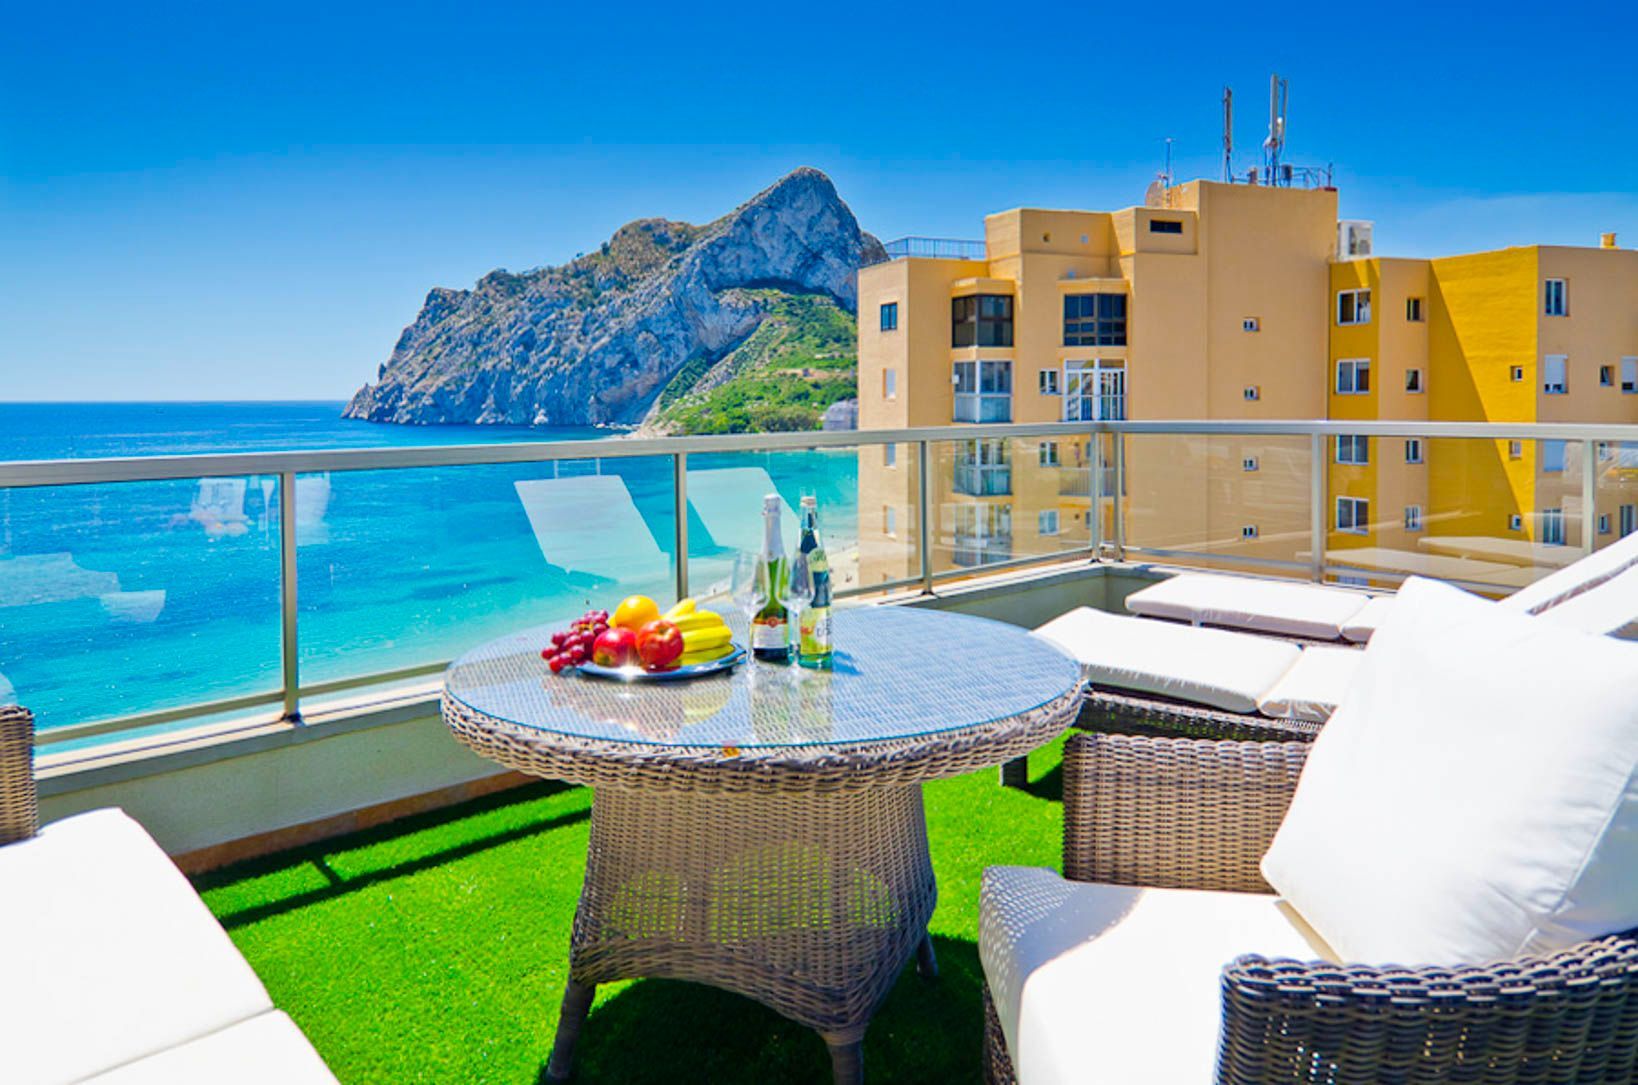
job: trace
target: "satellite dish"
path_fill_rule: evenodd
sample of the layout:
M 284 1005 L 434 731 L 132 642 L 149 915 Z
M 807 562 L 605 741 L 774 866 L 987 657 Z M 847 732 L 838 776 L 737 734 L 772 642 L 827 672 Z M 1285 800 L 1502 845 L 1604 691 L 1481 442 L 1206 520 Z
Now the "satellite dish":
M 1161 181 L 1157 179 L 1148 185 L 1145 194 L 1145 206 L 1149 208 L 1160 208 L 1164 206 L 1164 199 L 1165 187 Z

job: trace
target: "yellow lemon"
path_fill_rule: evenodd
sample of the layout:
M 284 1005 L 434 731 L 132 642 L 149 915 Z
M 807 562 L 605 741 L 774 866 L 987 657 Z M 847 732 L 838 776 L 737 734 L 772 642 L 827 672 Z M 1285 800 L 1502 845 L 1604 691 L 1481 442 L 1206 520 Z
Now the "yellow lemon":
M 623 600 L 616 609 L 610 620 L 610 626 L 636 631 L 651 622 L 660 618 L 660 610 L 653 599 L 640 595 L 632 595 Z

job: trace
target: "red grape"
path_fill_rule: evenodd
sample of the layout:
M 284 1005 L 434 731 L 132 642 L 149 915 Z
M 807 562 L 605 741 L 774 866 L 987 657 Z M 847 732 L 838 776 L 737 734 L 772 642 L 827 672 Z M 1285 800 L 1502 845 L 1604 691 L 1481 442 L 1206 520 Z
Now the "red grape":
M 561 655 L 554 655 L 548 662 L 548 667 L 553 675 L 561 673 L 566 665 L 566 660 Z

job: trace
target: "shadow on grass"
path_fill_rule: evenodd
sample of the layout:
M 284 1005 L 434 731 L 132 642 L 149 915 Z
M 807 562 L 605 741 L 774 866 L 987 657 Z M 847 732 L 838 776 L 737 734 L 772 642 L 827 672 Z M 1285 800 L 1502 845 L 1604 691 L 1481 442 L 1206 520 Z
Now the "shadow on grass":
M 1063 791 L 1062 763 L 1055 762 L 1045 773 L 1028 781 L 1020 790 L 1037 798 L 1061 803 Z
M 329 884 L 216 916 L 221 925 L 230 930 L 350 893 L 390 880 L 408 876 L 505 844 L 543 834 L 586 819 L 588 810 L 541 816 L 518 825 L 481 834 L 472 839 L 427 851 L 411 859 L 354 875 L 339 875 L 329 863 L 332 855 L 398 840 L 419 833 L 447 828 L 465 819 L 566 791 L 570 785 L 546 780 L 436 810 L 404 817 L 385 824 L 204 873 L 191 879 L 196 889 L 201 892 L 304 865 L 319 871 Z
M 712 1083 L 827 1082 L 832 1079 L 828 1050 L 819 1035 L 744 997 L 696 984 L 665 980 L 643 980 L 630 984 L 594 1008 L 579 1038 L 574 1077 L 576 1083 Z M 866 1079 L 873 1083 L 979 1082 L 982 1036 L 981 973 L 976 946 L 969 941 L 934 937 L 941 975 L 934 981 L 923 981 L 909 963 L 871 1024 L 865 1042 Z M 546 1082 L 544 1064 L 536 1081 Z

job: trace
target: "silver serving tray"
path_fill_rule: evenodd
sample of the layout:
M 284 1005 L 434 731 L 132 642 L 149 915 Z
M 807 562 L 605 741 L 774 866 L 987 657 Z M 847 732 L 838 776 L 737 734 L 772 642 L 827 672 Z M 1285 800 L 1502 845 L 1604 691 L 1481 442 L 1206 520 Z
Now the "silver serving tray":
M 681 681 L 728 671 L 745 659 L 747 653 L 743 647 L 734 642 L 729 653 L 717 659 L 661 671 L 647 671 L 638 666 L 616 667 L 607 667 L 590 662 L 580 665 L 576 668 L 581 674 L 601 679 L 631 683 Z

